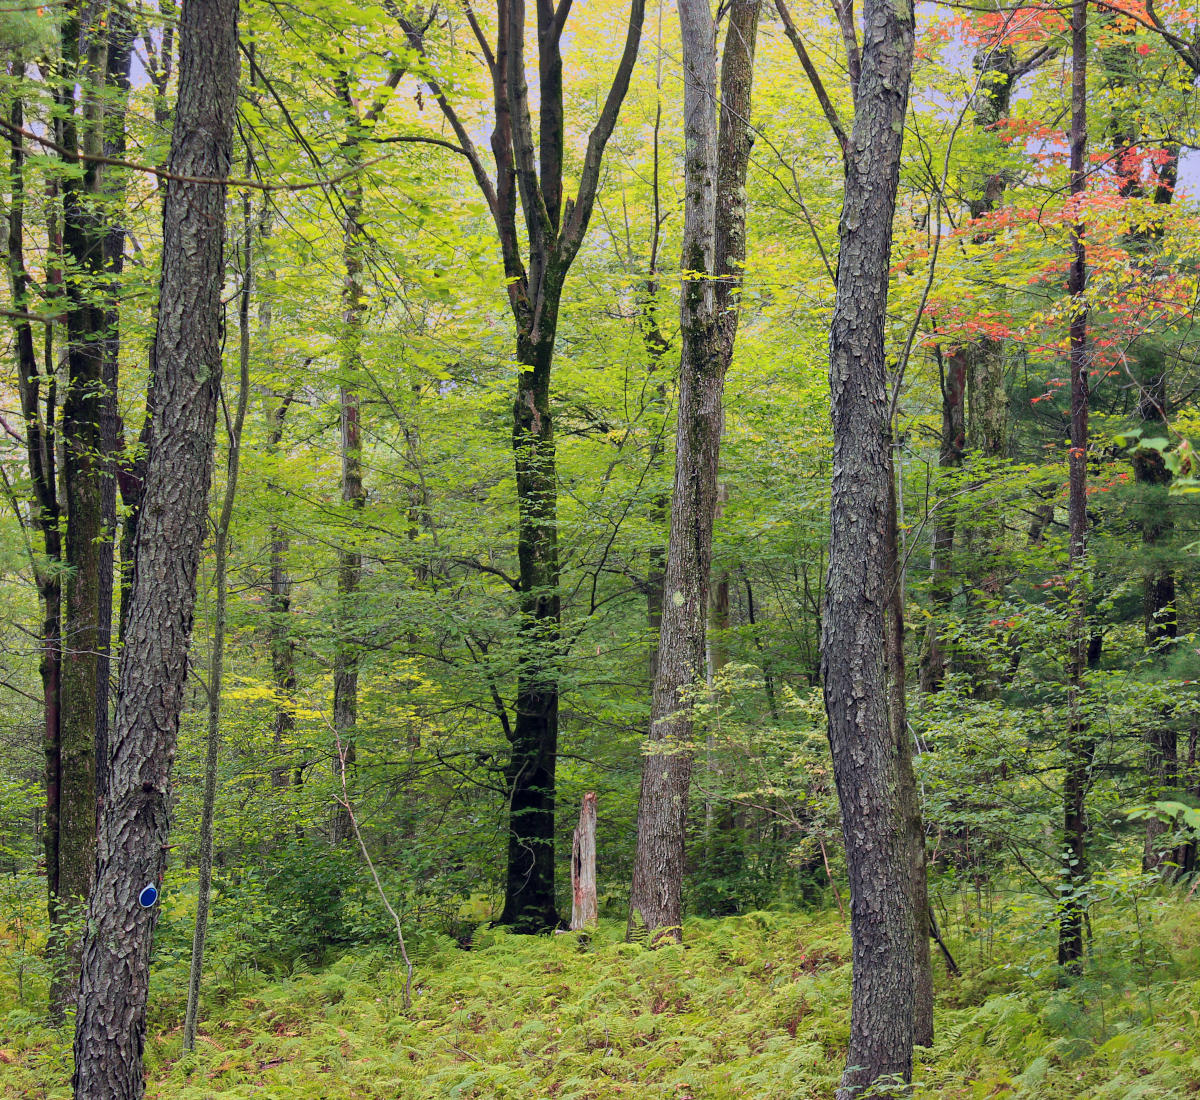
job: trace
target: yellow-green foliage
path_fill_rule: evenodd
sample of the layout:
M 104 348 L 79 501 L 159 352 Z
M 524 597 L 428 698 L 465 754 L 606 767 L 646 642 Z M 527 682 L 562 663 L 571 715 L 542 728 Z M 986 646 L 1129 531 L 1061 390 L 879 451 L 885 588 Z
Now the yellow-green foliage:
M 848 1028 L 849 938 L 835 915 L 756 914 L 687 924 L 686 945 L 653 951 L 621 942 L 622 927 L 606 922 L 589 942 L 573 934 L 534 939 L 480 929 L 470 952 L 436 936 L 421 941 L 412 1011 L 402 1009 L 403 971 L 380 954 L 350 953 L 323 971 L 272 981 L 252 970 L 229 974 L 216 959 L 197 1053 L 181 1058 L 179 1031 L 186 966 L 175 962 L 155 969 L 147 1058 L 148 1098 L 204 1100 L 211 1097 L 364 1098 L 673 1098 L 828 1098 L 839 1075 Z M 1200 938 L 1195 903 L 1162 902 L 1146 905 L 1147 947 L 1135 955 L 1156 960 L 1151 970 L 1108 970 L 1098 956 L 1086 977 L 1070 989 L 1055 989 L 1048 970 L 1033 969 L 1029 940 L 1019 938 L 957 982 L 940 979 L 937 1046 L 918 1057 L 916 1097 L 1158 1099 L 1200 1094 Z M 0 1095 L 68 1097 L 69 1033 L 44 1030 L 29 1009 L 14 1009 L 15 988 L 6 975 L 0 993 Z

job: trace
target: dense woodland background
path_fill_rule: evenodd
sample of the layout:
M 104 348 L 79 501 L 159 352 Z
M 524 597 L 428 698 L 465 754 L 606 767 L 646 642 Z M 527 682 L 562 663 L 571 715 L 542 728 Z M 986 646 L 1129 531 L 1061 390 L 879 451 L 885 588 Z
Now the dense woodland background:
M 541 184 L 595 203 L 574 241 L 573 200 L 548 214 L 562 239 L 543 248 L 493 151 L 496 10 L 247 0 L 238 27 L 241 68 L 226 214 L 222 383 L 214 477 L 171 797 L 170 853 L 156 927 L 147 1066 L 162 1095 L 301 1095 L 325 1071 L 352 1095 L 829 1096 L 848 1033 L 847 862 L 822 701 L 821 642 L 831 511 L 829 347 L 845 169 L 837 131 L 855 116 L 843 7 L 722 4 L 716 41 L 739 15 L 757 24 L 746 182 L 731 189 L 745 216 L 744 261 L 731 260 L 723 312 L 737 318 L 725 391 L 702 673 L 687 693 L 692 772 L 682 887 L 686 947 L 625 945 L 643 765 L 664 758 L 647 750 L 676 452 L 681 302 L 697 269 L 680 260 L 686 178 L 680 28 L 673 7 L 649 5 L 623 105 L 608 114 L 632 13 L 621 1 L 564 2 L 562 119 L 545 117 L 554 85 L 537 79 L 537 8 L 525 47 Z M 1086 70 L 1073 63 L 1068 8 L 920 4 L 888 285 L 886 358 L 903 620 L 901 670 L 925 837 L 939 1028 L 917 1076 L 928 1096 L 1187 1096 L 1200 1088 L 1195 998 L 1197 841 L 1200 836 L 1200 519 L 1191 439 L 1200 431 L 1200 215 L 1194 199 L 1200 34 L 1188 5 L 1086 4 Z M 69 1013 L 94 847 L 145 459 L 177 68 L 179 8 L 160 2 L 5 7 L 0 16 L 8 271 L 0 423 L 0 1093 L 56 1096 L 70 1078 Z M 585 792 L 596 792 L 600 927 L 592 938 L 520 939 L 569 916 L 571 836 Z M 205 779 L 212 783 L 212 897 L 197 1053 L 177 1061 L 197 905 Z M 1072 446 L 1071 337 L 1082 317 L 1090 433 Z M 548 270 L 558 313 L 548 341 L 518 300 Z M 1072 543 L 1068 482 L 1072 453 L 1086 481 L 1086 553 Z M 1085 169 L 1071 174 L 1072 76 L 1087 105 Z M 393 918 L 415 967 L 414 1022 Z M 1086 285 L 1071 287 L 1072 250 L 1086 246 Z M 614 128 L 600 159 L 587 144 L 606 119 Z M 545 148 L 561 124 L 561 165 Z

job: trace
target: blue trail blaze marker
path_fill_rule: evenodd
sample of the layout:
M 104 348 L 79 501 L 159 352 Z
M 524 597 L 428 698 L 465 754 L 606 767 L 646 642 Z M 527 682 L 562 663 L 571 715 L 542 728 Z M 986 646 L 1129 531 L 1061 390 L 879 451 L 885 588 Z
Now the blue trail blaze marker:
M 143 888 L 138 896 L 138 903 L 142 908 L 147 909 L 153 906 L 158 898 L 158 889 L 152 884 L 148 884 Z

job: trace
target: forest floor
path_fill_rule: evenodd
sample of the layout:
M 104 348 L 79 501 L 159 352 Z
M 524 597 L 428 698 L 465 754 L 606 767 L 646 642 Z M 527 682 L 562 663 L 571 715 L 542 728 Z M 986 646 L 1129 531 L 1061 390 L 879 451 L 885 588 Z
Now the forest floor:
M 155 967 L 147 1051 L 148 1097 L 187 1100 L 215 1097 L 302 1098 L 646 1098 L 685 1100 L 829 1098 L 840 1073 L 848 1030 L 849 940 L 838 914 L 761 913 L 687 923 L 686 946 L 651 951 L 621 942 L 623 925 L 605 921 L 589 941 L 574 934 L 532 939 L 480 928 L 469 951 L 440 936 L 418 940 L 412 1010 L 403 1011 L 404 969 L 382 951 L 358 950 L 317 969 L 276 976 L 214 957 L 198 1050 L 186 1058 L 179 1053 L 187 961 L 173 958 Z M 968 915 L 950 940 L 965 973 L 952 980 L 938 958 L 937 1042 L 918 1056 L 916 1097 L 1162 1099 L 1200 1095 L 1200 901 L 1144 896 L 1132 911 L 1093 914 L 1095 937 L 1087 975 L 1068 988 L 1056 988 L 1050 959 L 1052 927 L 1021 924 L 1035 910 L 1016 899 L 993 911 L 986 929 Z M 19 1002 L 13 967 L 0 962 L 0 1096 L 25 1098 L 69 1096 L 70 1032 L 41 1025 L 28 979 Z

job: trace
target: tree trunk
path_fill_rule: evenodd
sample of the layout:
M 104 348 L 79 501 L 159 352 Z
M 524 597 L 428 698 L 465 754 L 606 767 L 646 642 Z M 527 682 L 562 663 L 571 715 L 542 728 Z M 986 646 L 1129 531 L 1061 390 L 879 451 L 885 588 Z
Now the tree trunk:
M 65 564 L 59 727 L 58 840 L 58 916 L 65 922 L 87 902 L 95 869 L 97 732 L 103 703 L 100 696 L 101 652 L 108 642 L 101 638 L 101 542 L 104 536 L 105 441 L 103 437 L 105 362 L 105 309 L 100 297 L 106 232 L 100 207 L 103 171 L 94 161 L 81 159 L 80 153 L 98 153 L 102 147 L 104 78 L 107 66 L 104 31 L 91 11 L 85 23 L 79 9 L 69 9 L 62 28 L 56 135 L 68 171 L 62 178 L 62 241 L 69 277 L 65 280 L 68 382 L 62 409 L 61 432 L 66 513 Z M 54 959 L 50 990 L 50 1019 L 61 1022 L 77 979 L 81 940 L 64 922 L 51 930 Z
M 848 146 L 835 303 L 830 342 L 830 374 L 834 446 L 830 545 L 822 644 L 822 671 L 832 757 L 841 808 L 850 884 L 853 977 L 850 1043 L 838 1100 L 851 1100 L 873 1086 L 911 1079 L 914 1034 L 915 948 L 916 921 L 912 886 L 911 809 L 906 805 L 900 731 L 893 728 L 885 627 L 896 587 L 891 518 L 892 487 L 884 340 L 892 230 L 913 50 L 913 13 L 910 4 L 867 0 L 863 21 L 865 30 L 852 133 Z
M 581 931 L 594 927 L 598 919 L 598 910 L 596 872 L 596 846 L 597 802 L 595 792 L 589 792 L 584 795 L 579 822 L 573 836 L 572 859 L 572 893 L 573 901 L 570 927 L 571 931 Z
M 600 181 L 604 152 L 625 97 L 640 44 L 645 0 L 632 0 L 622 54 L 598 118 L 588 137 L 575 200 L 564 199 L 562 173 L 566 136 L 560 44 L 570 5 L 537 2 L 539 125 L 535 143 L 525 63 L 526 11 L 524 0 L 498 0 L 494 49 L 487 46 L 473 17 L 472 27 L 490 61 L 495 114 L 491 145 L 496 167 L 495 182 L 490 178 L 468 129 L 435 79 L 425 80 L 470 166 L 495 223 L 517 335 L 517 356 L 520 364 L 512 432 L 518 503 L 520 652 L 517 663 L 516 720 L 509 734 L 512 748 L 506 772 L 510 817 L 505 902 L 499 921 L 525 933 L 558 927 L 554 883 L 554 797 L 561 637 L 557 526 L 557 479 L 550 397 L 550 375 L 563 283 L 585 238 Z M 398 18 L 411 49 L 427 58 L 423 31 L 402 15 Z M 524 235 L 516 227 L 518 206 L 524 216 Z
M 515 720 L 510 729 L 511 751 L 506 773 L 510 815 L 505 900 L 500 922 L 523 932 L 540 932 L 558 925 L 554 885 L 555 778 L 558 740 L 558 666 L 561 623 L 557 529 L 557 466 L 550 396 L 550 380 L 558 305 L 557 293 L 545 308 L 543 337 L 537 344 L 519 335 L 519 359 L 526 367 L 519 376 L 512 437 L 517 482 L 520 631 Z
M 273 518 L 268 527 L 269 549 L 269 629 L 273 684 L 277 696 L 274 721 L 273 748 L 277 763 L 271 769 L 272 785 L 279 789 L 289 785 L 288 766 L 279 762 L 286 752 L 295 728 L 294 697 L 297 686 L 295 662 L 295 644 L 289 625 L 292 584 L 287 568 L 289 541 L 285 528 Z M 277 452 L 281 442 L 285 419 L 291 400 L 290 392 L 269 413 L 268 447 L 272 453 Z M 298 764 L 292 775 L 297 787 L 301 784 L 302 772 Z
M 243 237 L 238 319 L 239 325 L 239 379 L 236 409 L 228 435 L 227 474 L 223 500 L 214 533 L 213 559 L 215 606 L 208 686 L 208 715 L 202 803 L 197 903 L 182 1044 L 183 1050 L 189 1053 L 194 1047 L 197 1027 L 205 945 L 210 906 L 213 860 L 215 803 L 220 737 L 221 704 L 226 626 L 228 539 L 238 484 L 241 444 L 249 396 L 250 342 L 249 307 L 253 283 L 253 233 L 249 195 L 243 194 Z
M 32 524 L 41 537 L 45 564 L 35 561 L 35 576 L 42 612 L 39 646 L 41 651 L 40 674 L 42 688 L 44 772 L 46 797 L 43 836 L 47 883 L 48 924 L 52 930 L 59 925 L 59 799 L 60 783 L 59 724 L 61 652 L 61 576 L 62 553 L 55 438 L 56 388 L 53 372 L 40 370 L 30 321 L 20 319 L 14 323 L 17 384 L 26 439 L 26 452 L 32 488 Z M 10 204 L 8 214 L 7 256 L 13 310 L 29 310 L 31 287 L 24 259 L 25 157 L 20 131 L 24 126 L 23 102 L 18 94 L 12 101 L 8 120 L 15 130 L 10 142 Z M 25 77 L 25 65 L 17 60 L 9 68 L 14 85 Z M 46 336 L 48 348 L 52 329 L 47 325 Z M 48 369 L 53 356 L 47 354 Z
M 900 807 L 907 827 L 910 849 L 908 857 L 914 919 L 914 978 L 913 1011 L 914 1044 L 925 1047 L 932 1046 L 934 1037 L 933 1014 L 934 1003 L 930 949 L 931 929 L 928 895 L 925 839 L 920 799 L 913 762 L 914 746 L 907 717 L 904 605 L 904 569 L 899 536 L 895 469 L 893 459 L 890 477 L 892 487 L 889 496 L 889 575 L 892 579 L 890 599 L 885 618 L 889 705 L 889 720 L 897 738 Z M 894 444 L 888 453 L 891 459 L 895 453 Z
M 934 505 L 935 517 L 931 541 L 931 596 L 935 617 L 929 621 L 919 667 L 919 684 L 922 692 L 927 694 L 940 691 L 947 669 L 947 654 L 939 632 L 937 616 L 948 611 L 954 592 L 953 552 L 956 522 L 954 505 L 939 499 Z M 942 421 L 938 468 L 940 472 L 961 468 L 966 446 L 965 400 L 968 369 L 969 347 L 960 347 L 953 350 L 943 364 L 940 354 L 942 401 Z M 946 493 L 951 485 L 940 477 L 936 487 L 940 495 Z
M 1169 492 L 1172 476 L 1158 450 L 1141 447 L 1132 454 L 1135 479 L 1141 494 L 1143 561 L 1143 612 L 1145 645 L 1153 660 L 1161 658 L 1158 651 L 1178 635 L 1178 625 L 1174 572 L 1163 558 L 1161 546 L 1173 530 Z M 1148 771 L 1154 797 L 1166 797 L 1179 786 L 1177 734 L 1165 707 L 1147 734 Z M 1161 354 L 1140 356 L 1139 366 L 1145 367 L 1149 359 L 1150 370 L 1144 372 L 1138 412 L 1148 436 L 1166 434 L 1166 367 Z M 1151 818 L 1147 823 L 1142 863 L 1144 872 L 1156 872 L 1168 880 L 1178 873 L 1174 849 L 1159 842 L 1168 831 L 1167 823 Z
M 344 264 L 340 399 L 342 476 L 340 495 L 354 516 L 366 506 L 362 473 L 361 408 L 357 387 L 361 364 L 361 347 L 366 312 L 362 282 L 364 239 L 362 221 L 363 191 L 360 177 L 355 175 L 349 185 L 344 203 L 343 238 L 343 260 Z M 343 547 L 338 550 L 337 613 L 337 633 L 334 674 L 333 723 L 339 745 L 333 760 L 334 776 L 341 776 L 343 768 L 352 788 L 356 757 L 355 731 L 358 707 L 359 648 L 353 625 L 356 618 L 354 607 L 362 573 L 362 555 L 355 543 L 358 534 L 347 524 Z M 331 842 L 336 846 L 353 835 L 347 809 L 340 801 L 334 807 L 331 828 Z M 360 123 L 353 113 L 350 120 L 351 136 L 347 141 L 348 161 L 352 167 L 361 164 Z M 343 97 L 349 111 L 354 111 L 349 89 L 349 76 L 341 75 Z
M 693 726 L 687 692 L 705 678 L 705 629 L 723 411 L 724 378 L 732 352 L 738 316 L 734 294 L 740 284 L 745 248 L 745 177 L 751 141 L 749 126 L 754 53 L 761 0 L 738 0 L 732 5 L 721 73 L 722 109 L 718 134 L 715 33 L 707 1 L 681 0 L 679 6 L 684 58 L 685 216 L 681 270 L 714 275 L 686 278 L 681 299 L 681 359 L 676 438 L 676 462 L 656 676 L 653 691 L 649 755 L 644 759 L 628 935 L 648 934 L 653 942 L 681 939 L 683 878 L 687 807 L 693 756 Z
M 155 421 L 137 540 L 125 644 L 121 662 L 107 787 L 98 840 L 97 878 L 90 904 L 76 1021 L 74 1090 L 77 1100 L 138 1100 L 144 1089 L 142 1062 L 150 953 L 157 910 L 139 908 L 138 896 L 146 884 L 161 885 L 167 857 L 169 784 L 184 696 L 199 558 L 204 539 L 221 359 L 221 297 L 226 188 L 223 184 L 189 182 L 186 178 L 224 179 L 229 171 L 238 80 L 237 0 L 185 0 L 181 17 L 181 58 L 178 99 L 170 160 L 172 179 L 165 207 L 153 405 Z
M 1070 328 L 1071 442 L 1069 453 L 1069 558 L 1070 562 L 1068 684 L 1069 723 L 1063 791 L 1063 824 L 1062 905 L 1059 923 L 1058 963 L 1069 972 L 1078 972 L 1082 966 L 1086 901 L 1083 895 L 1089 881 L 1086 806 L 1094 747 L 1083 705 L 1084 680 L 1088 665 L 1087 586 L 1084 575 L 1087 568 L 1087 467 L 1089 399 L 1087 306 L 1083 297 L 1087 276 L 1087 257 L 1082 222 L 1071 227 L 1072 258 L 1067 284 L 1073 301 Z M 1087 22 L 1087 0 L 1074 0 L 1071 21 L 1072 59 L 1072 102 L 1070 164 L 1072 197 L 1083 193 L 1087 182 Z

